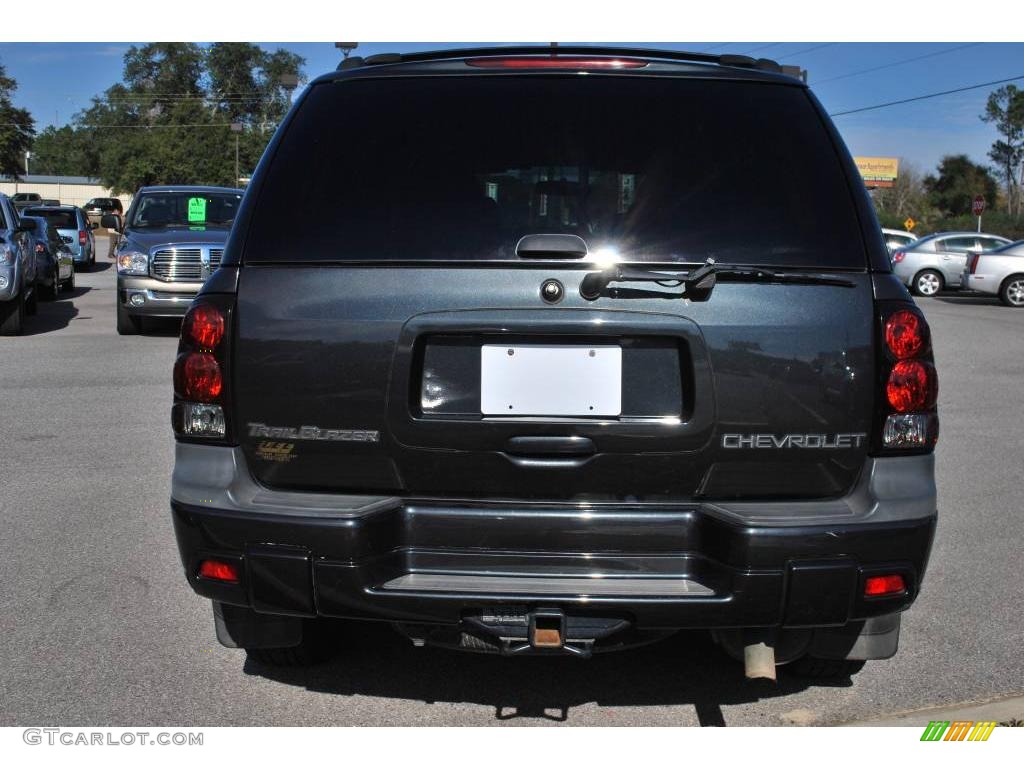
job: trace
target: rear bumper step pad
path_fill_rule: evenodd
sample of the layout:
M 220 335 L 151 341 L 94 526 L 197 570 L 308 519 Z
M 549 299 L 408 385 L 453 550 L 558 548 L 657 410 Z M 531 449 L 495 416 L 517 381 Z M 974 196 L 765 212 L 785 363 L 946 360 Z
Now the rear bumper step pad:
M 557 578 L 506 576 L 413 573 L 400 576 L 381 585 L 380 590 L 389 591 L 478 593 L 505 594 L 512 596 L 533 595 L 563 595 L 571 597 L 598 596 L 664 598 L 714 595 L 714 590 L 690 579 L 640 578 Z

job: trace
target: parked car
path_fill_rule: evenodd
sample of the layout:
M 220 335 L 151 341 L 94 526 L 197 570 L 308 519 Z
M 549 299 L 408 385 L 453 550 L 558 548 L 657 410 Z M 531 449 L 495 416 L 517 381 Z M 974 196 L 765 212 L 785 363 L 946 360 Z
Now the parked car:
M 918 240 L 918 236 L 910 232 L 887 228 L 882 228 L 882 233 L 887 247 L 891 253 L 903 246 L 906 246 Z
M 1005 305 L 1016 308 L 1024 307 L 1024 239 L 985 253 L 976 252 L 969 255 L 964 276 L 964 286 L 969 289 L 998 296 Z
M 119 216 L 123 216 L 123 207 L 121 201 L 117 198 L 92 198 L 85 204 L 84 209 L 91 222 L 101 224 L 103 214 L 115 214 Z
M 22 332 L 25 316 L 35 314 L 37 310 L 36 272 L 37 264 L 29 233 L 30 225 L 22 222 L 11 200 L 5 194 L 0 194 L 0 334 L 5 336 L 18 335 Z
M 75 267 L 90 270 L 94 268 L 96 263 L 95 238 L 93 231 L 96 227 L 89 222 L 83 210 L 74 206 L 48 207 L 34 207 L 25 209 L 25 215 L 44 217 L 57 228 L 63 241 L 69 248 L 73 256 Z
M 21 220 L 32 227 L 29 231 L 32 246 L 36 260 L 36 284 L 42 296 L 56 300 L 62 290 L 75 290 L 75 276 L 72 253 L 63 240 L 58 230 L 43 217 L 27 216 L 22 215 Z
M 51 207 L 61 207 L 61 201 L 57 199 L 45 199 L 45 198 L 41 201 L 40 205 Z
M 892 253 L 893 272 L 917 296 L 933 296 L 945 289 L 960 289 L 968 252 L 973 251 L 987 252 L 1012 242 L 1006 238 L 986 233 L 956 232 L 940 232 L 919 239 L 910 245 L 900 248 Z
M 21 211 L 23 209 L 34 205 L 38 205 L 42 203 L 41 195 L 37 193 L 16 193 L 9 198 L 17 211 Z
M 243 194 L 242 190 L 217 187 L 176 186 L 172 187 L 143 187 L 135 196 L 128 212 L 116 252 L 117 270 L 117 332 L 123 335 L 140 333 L 145 317 L 181 317 L 208 277 L 218 268 L 232 223 L 236 216 Z M 101 224 L 108 229 L 117 230 L 119 222 L 117 215 L 104 214 Z
M 777 664 L 790 663 L 799 675 L 842 676 L 896 652 L 901 614 L 918 596 L 935 528 L 936 377 L 926 319 L 894 276 L 872 205 L 838 132 L 804 83 L 766 60 L 594 47 L 530 47 L 390 55 L 354 61 L 310 84 L 278 130 L 252 180 L 217 272 L 206 282 L 184 319 L 174 371 L 172 514 L 185 575 L 195 592 L 213 600 L 217 637 L 263 664 L 306 663 L 333 652 L 333 619 L 387 621 L 414 642 L 496 653 L 590 655 L 689 629 L 705 629 L 755 677 L 775 677 Z

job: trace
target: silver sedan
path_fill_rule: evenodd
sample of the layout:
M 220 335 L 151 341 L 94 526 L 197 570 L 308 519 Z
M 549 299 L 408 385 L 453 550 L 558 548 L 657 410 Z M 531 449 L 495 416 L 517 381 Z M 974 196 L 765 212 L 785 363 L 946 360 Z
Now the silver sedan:
M 963 278 L 965 287 L 975 291 L 997 295 L 1006 306 L 1017 308 L 1024 308 L 1024 239 L 987 253 L 974 253 L 969 256 Z
M 892 254 L 893 272 L 918 296 L 933 296 L 947 288 L 960 288 L 969 252 L 990 252 L 1011 243 L 1007 238 L 984 233 L 958 232 L 943 232 L 930 235 L 897 250 Z

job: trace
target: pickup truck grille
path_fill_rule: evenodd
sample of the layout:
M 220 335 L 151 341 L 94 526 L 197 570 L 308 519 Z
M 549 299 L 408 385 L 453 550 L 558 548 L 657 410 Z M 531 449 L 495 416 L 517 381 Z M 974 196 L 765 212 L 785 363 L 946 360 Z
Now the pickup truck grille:
M 223 254 L 223 248 L 197 247 L 199 248 L 166 248 L 155 251 L 152 257 L 152 276 L 167 281 L 204 281 L 219 267 Z

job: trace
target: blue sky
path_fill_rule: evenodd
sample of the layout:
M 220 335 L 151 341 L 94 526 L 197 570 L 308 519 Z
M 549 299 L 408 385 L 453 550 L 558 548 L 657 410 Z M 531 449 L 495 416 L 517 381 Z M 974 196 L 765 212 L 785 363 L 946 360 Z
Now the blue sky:
M 807 68 L 812 88 L 830 113 L 1024 74 L 1024 44 L 1018 43 L 939 43 L 767 43 L 649 43 L 642 46 L 731 53 L 750 53 Z M 837 125 L 853 154 L 898 156 L 929 172 L 943 154 L 966 153 L 978 162 L 988 163 L 986 154 L 996 136 L 994 128 L 979 120 L 990 87 L 835 119 Z M 0 60 L 19 86 L 14 103 L 29 109 L 40 128 L 55 123 L 63 125 L 95 95 L 120 79 L 126 43 L 1 43 Z M 306 57 L 305 75 L 312 77 L 334 68 L 340 57 L 332 43 L 260 43 L 265 48 L 283 47 Z M 361 43 L 356 53 L 364 56 L 382 52 L 461 47 L 462 43 Z

